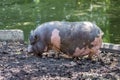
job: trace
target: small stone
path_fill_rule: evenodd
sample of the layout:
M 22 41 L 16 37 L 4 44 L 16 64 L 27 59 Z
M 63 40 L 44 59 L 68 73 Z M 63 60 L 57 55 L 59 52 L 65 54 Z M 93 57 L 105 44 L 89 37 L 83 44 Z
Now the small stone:
M 77 64 L 74 62 L 72 60 L 70 64 L 73 66 L 75 66 Z
M 24 41 L 24 35 L 22 30 L 14 29 L 10 30 L 0 30 L 0 40 L 5 41 Z

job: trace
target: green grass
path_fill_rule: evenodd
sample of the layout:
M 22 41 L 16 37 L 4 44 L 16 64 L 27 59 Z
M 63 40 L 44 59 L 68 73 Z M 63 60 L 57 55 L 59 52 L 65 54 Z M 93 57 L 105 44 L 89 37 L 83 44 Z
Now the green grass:
M 25 37 L 25 41 L 29 40 L 28 39 L 28 36 L 31 30 L 34 29 L 35 29 L 36 26 L 45 22 L 58 20 L 61 21 L 88 21 L 95 22 L 103 31 L 105 33 L 104 38 L 103 40 L 106 42 L 114 42 L 114 40 L 111 40 L 111 35 L 113 35 L 113 33 L 111 29 L 111 23 L 115 22 L 117 20 L 113 21 L 113 20 L 111 21 L 109 17 L 111 17 L 110 15 L 112 15 L 117 16 L 115 15 L 114 15 L 117 10 L 115 9 L 117 8 L 113 9 L 111 7 L 110 4 L 110 0 L 101 1 L 101 0 L 96 1 L 80 0 L 58 0 L 60 1 L 52 0 L 1 0 L 0 3 L 0 29 L 21 29 L 24 31 Z M 109 14 L 111 9 L 114 11 L 113 14 Z M 118 41 L 118 38 L 119 36 L 116 37 Z M 115 16 L 114 19 L 117 19 Z M 114 7 L 116 6 L 111 6 Z M 116 29 L 118 30 L 117 27 Z M 120 41 L 119 42 L 116 43 L 119 43 Z

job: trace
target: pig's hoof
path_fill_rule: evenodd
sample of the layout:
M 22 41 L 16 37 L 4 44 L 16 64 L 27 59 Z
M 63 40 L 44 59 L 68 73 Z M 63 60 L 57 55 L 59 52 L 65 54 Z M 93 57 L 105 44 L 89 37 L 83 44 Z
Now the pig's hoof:
M 88 57 L 87 56 L 86 60 L 92 60 L 92 58 Z
M 58 59 L 61 57 L 57 54 L 52 54 L 52 57 Z
M 79 57 L 73 57 L 73 61 L 78 61 L 79 59 Z
M 92 60 L 91 63 L 94 64 L 97 62 L 94 60 Z
M 42 58 L 42 54 L 35 54 L 35 56 Z

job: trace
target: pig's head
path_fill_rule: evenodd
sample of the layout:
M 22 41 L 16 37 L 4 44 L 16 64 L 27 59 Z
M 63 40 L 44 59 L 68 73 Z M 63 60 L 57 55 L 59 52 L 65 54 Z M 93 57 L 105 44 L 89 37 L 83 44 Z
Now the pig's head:
M 28 46 L 28 53 L 34 53 L 36 55 L 40 55 L 44 52 L 45 46 L 45 45 L 41 38 L 39 34 L 35 34 L 34 30 L 33 32 L 32 30 L 29 38 L 29 42 L 30 44 Z

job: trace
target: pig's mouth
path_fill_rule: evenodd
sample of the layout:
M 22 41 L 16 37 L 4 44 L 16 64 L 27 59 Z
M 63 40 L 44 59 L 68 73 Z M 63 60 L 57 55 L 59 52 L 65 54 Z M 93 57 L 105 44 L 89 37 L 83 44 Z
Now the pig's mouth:
M 42 57 L 42 52 L 40 52 L 38 48 L 34 46 L 34 47 L 31 45 L 29 45 L 28 47 L 28 51 L 27 49 L 28 54 L 32 54 L 36 56 Z
M 34 52 L 36 51 L 31 52 L 27 51 L 29 55 L 33 55 L 37 56 L 42 57 L 42 52 Z
M 27 51 L 29 54 L 34 52 L 33 51 L 33 50 L 31 45 L 29 45 L 27 49 Z

